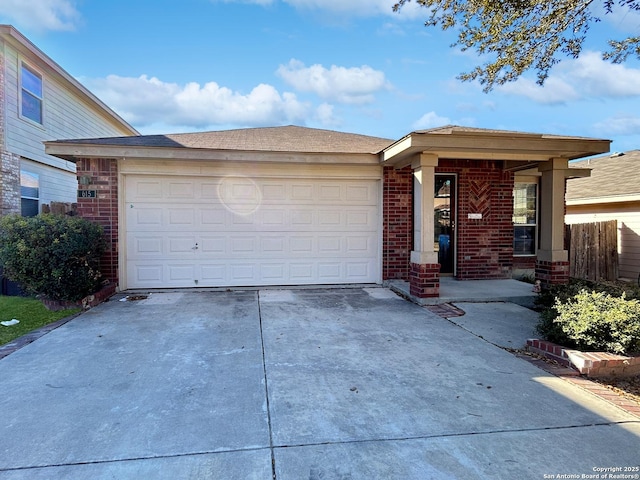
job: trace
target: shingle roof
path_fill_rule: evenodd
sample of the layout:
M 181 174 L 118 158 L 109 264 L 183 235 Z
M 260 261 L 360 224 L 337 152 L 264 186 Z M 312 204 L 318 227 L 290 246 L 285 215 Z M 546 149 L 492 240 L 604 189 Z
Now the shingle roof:
M 587 168 L 592 169 L 590 177 L 573 179 L 567 182 L 566 199 L 576 201 L 597 198 L 636 195 L 640 195 L 640 150 L 634 150 L 621 154 L 617 154 L 572 162 L 569 167 L 576 168 Z
M 582 139 L 591 140 L 591 138 L 578 136 L 571 136 L 551 134 L 517 131 L 471 127 L 455 125 L 447 125 L 413 132 L 419 134 L 442 134 L 463 133 L 489 135 L 494 134 L 522 136 L 538 136 L 546 138 L 561 139 Z
M 376 153 L 391 144 L 393 140 L 356 134 L 294 126 L 282 126 L 280 127 L 271 127 L 160 135 L 148 135 L 129 137 L 59 140 L 51 143 L 69 143 L 85 145 L 97 145 L 131 147 L 151 147 L 253 151 L 319 153 Z

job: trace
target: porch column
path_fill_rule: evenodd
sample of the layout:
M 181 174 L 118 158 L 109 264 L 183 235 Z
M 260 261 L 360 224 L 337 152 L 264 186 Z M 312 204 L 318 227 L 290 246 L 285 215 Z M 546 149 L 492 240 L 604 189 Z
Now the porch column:
M 536 264 L 536 279 L 540 280 L 543 286 L 547 286 L 555 284 L 567 283 L 569 279 L 569 269 L 568 252 L 564 247 L 565 182 L 566 174 L 568 170 L 568 160 L 563 158 L 552 158 L 551 160 L 540 165 L 538 170 L 542 173 L 541 182 L 541 190 L 540 241 Z
M 437 155 L 423 153 L 418 156 L 411 165 L 414 171 L 414 203 L 413 210 L 414 232 L 414 244 L 410 259 L 410 293 L 414 296 L 420 298 L 439 297 L 439 275 L 440 267 L 437 254 L 434 250 L 434 203 L 435 167 L 439 164 Z

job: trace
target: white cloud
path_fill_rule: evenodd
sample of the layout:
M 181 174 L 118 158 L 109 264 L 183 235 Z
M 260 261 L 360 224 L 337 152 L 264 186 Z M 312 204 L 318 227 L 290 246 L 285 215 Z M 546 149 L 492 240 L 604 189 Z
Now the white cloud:
M 602 136 L 615 136 L 640 135 L 640 117 L 629 114 L 620 114 L 607 118 L 600 122 L 594 124 L 593 128 L 597 135 Z
M 81 17 L 75 6 L 75 1 L 71 0 L 2 0 L 0 3 L 0 15 L 4 15 L 21 28 L 32 28 L 38 30 L 52 30 L 56 31 L 73 30 L 81 22 Z
M 604 20 L 613 27 L 622 32 L 633 34 L 637 34 L 640 27 L 640 12 L 632 10 L 624 6 L 616 5 L 613 9 L 612 13 L 608 14 L 602 14 L 602 19 Z
M 432 111 L 425 114 L 418 120 L 411 125 L 414 130 L 419 130 L 433 128 L 448 125 L 453 123 L 448 117 L 441 117 Z
M 545 104 L 559 104 L 576 99 L 580 96 L 570 84 L 566 83 L 563 79 L 555 77 L 549 77 L 543 86 L 538 85 L 536 82 L 528 78 L 522 77 L 516 81 L 495 88 L 499 91 L 509 94 L 524 96 L 538 103 Z
M 571 79 L 586 93 L 590 95 L 614 97 L 640 96 L 640 69 L 629 68 L 622 64 L 616 64 L 603 60 L 600 52 L 586 51 L 576 60 L 568 61 L 560 74 L 567 80 Z
M 311 92 L 323 99 L 336 101 L 341 103 L 361 105 L 374 102 L 374 93 L 390 87 L 383 72 L 379 71 L 367 66 L 347 68 L 333 65 L 328 69 L 318 64 L 307 67 L 300 61 L 293 59 L 286 65 L 282 65 L 277 69 L 277 74 L 290 85 L 297 90 L 303 92 Z
M 593 51 L 584 51 L 578 59 L 565 60 L 558 65 L 542 86 L 527 77 L 522 77 L 516 81 L 497 87 L 497 91 L 526 97 L 540 104 L 558 104 L 584 98 L 615 98 L 640 96 L 640 69 L 630 68 L 622 64 L 613 64 L 602 59 L 602 53 Z
M 340 126 L 341 122 L 335 115 L 334 110 L 334 106 L 326 103 L 323 103 L 316 108 L 315 117 L 319 123 L 326 127 L 335 127 Z
M 394 0 L 351 0 L 347 1 L 341 0 L 282 0 L 286 3 L 298 9 L 305 9 L 325 11 L 347 14 L 355 16 L 369 16 L 376 15 L 380 13 L 393 13 L 392 8 L 395 2 Z
M 94 93 L 129 122 L 138 127 L 160 124 L 196 128 L 230 124 L 246 126 L 272 125 L 286 123 L 304 123 L 312 108 L 307 104 L 300 102 L 293 93 L 285 92 L 281 94 L 272 86 L 265 84 L 258 85 L 247 94 L 242 94 L 212 82 L 201 85 L 194 82 L 183 85 L 164 82 L 154 77 L 142 76 L 136 78 L 111 75 L 103 79 L 83 79 L 83 83 L 89 87 Z

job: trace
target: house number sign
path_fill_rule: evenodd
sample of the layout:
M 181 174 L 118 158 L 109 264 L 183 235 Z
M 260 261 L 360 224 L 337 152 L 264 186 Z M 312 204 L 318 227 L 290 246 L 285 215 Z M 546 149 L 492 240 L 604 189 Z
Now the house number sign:
M 78 190 L 78 198 L 97 198 L 97 191 L 95 190 Z

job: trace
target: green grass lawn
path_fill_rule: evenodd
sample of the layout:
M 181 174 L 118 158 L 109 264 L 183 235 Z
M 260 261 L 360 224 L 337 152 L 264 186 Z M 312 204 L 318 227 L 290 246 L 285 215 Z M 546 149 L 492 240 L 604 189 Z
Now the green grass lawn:
M 80 308 L 58 311 L 48 311 L 38 299 L 19 297 L 0 296 L 0 321 L 9 321 L 16 318 L 20 323 L 10 326 L 6 326 L 0 325 L 0 345 L 5 344 L 25 334 L 43 326 L 79 312 Z

